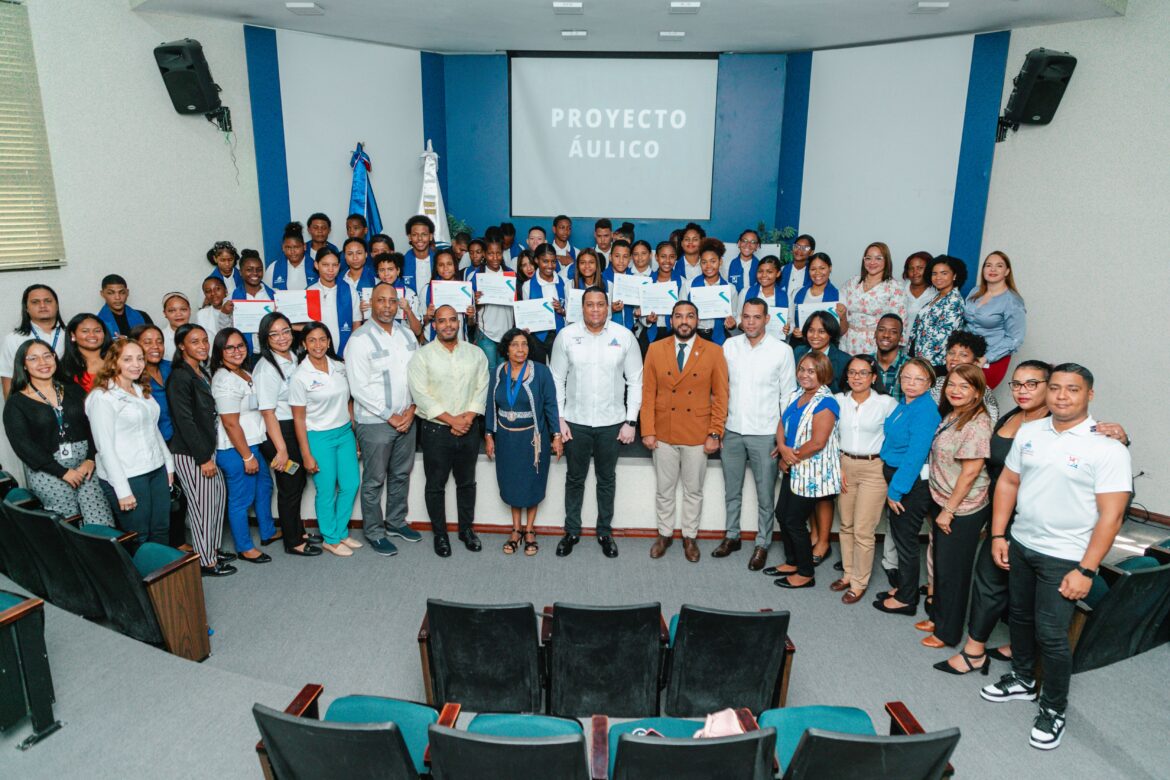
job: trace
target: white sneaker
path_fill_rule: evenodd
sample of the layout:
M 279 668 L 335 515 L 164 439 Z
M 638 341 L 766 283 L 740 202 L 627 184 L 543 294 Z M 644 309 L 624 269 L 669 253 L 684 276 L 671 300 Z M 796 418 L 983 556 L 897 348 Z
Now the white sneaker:
M 1041 707 L 1030 733 L 1029 743 L 1032 747 L 1044 750 L 1052 750 L 1060 745 L 1065 728 L 1065 719 L 1064 715 L 1053 710 Z
M 981 697 L 988 701 L 995 702 L 1003 702 L 1017 700 L 1035 701 L 1037 697 L 1035 682 L 1022 679 L 1013 672 L 1009 672 L 1001 677 L 999 681 L 988 685 L 981 689 Z

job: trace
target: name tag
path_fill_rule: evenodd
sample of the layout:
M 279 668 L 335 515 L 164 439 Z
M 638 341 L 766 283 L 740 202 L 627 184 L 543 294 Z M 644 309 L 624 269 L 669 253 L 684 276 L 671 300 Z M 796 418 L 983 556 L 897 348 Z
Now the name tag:
M 55 458 L 58 460 L 67 460 L 73 457 L 73 442 L 62 442 L 58 447 L 55 454 Z

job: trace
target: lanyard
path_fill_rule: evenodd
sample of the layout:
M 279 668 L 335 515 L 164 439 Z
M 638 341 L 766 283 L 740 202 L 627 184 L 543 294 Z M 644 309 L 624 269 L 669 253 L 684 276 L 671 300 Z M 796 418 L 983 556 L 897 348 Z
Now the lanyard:
M 504 368 L 505 378 L 505 389 L 507 401 L 510 408 L 514 409 L 516 404 L 520 388 L 523 383 L 523 378 L 527 368 L 527 361 L 522 367 L 520 372 L 515 381 L 512 380 L 511 373 L 511 366 L 506 364 Z
M 55 393 L 57 397 L 57 405 L 50 403 L 46 396 L 38 390 L 35 386 L 29 385 L 34 393 L 47 405 L 53 410 L 57 422 L 59 438 L 60 441 L 65 441 L 68 426 L 65 421 L 63 405 L 64 401 L 64 389 L 61 384 L 54 382 L 53 385 Z
M 51 348 L 54 353 L 56 353 L 58 343 L 62 330 L 59 326 L 55 326 L 53 330 L 53 335 L 51 344 Z

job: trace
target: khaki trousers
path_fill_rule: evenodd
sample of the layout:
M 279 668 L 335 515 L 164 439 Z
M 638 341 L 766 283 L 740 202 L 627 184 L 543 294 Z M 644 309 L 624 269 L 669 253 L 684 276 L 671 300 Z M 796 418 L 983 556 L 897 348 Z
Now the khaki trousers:
M 698 534 L 702 504 L 702 495 L 708 459 L 702 445 L 672 445 L 659 440 L 652 454 L 656 478 L 656 510 L 658 533 L 663 536 L 672 536 L 675 525 L 676 489 L 681 482 L 683 498 L 681 517 L 681 530 L 684 537 L 694 539 Z
M 875 530 L 881 518 L 887 495 L 887 485 L 883 476 L 883 462 L 877 458 L 870 460 L 856 459 L 841 455 L 842 472 L 847 486 L 838 497 L 840 517 L 839 537 L 844 574 L 842 578 L 850 583 L 852 591 L 860 593 L 866 590 L 872 572 L 875 544 Z

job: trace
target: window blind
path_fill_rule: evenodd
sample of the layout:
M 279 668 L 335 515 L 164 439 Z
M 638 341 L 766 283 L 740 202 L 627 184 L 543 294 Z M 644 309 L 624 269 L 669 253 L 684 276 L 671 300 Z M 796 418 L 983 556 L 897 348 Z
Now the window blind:
M 0 0 L 0 271 L 58 266 L 64 264 L 64 248 L 27 9 L 24 5 L 7 0 Z

